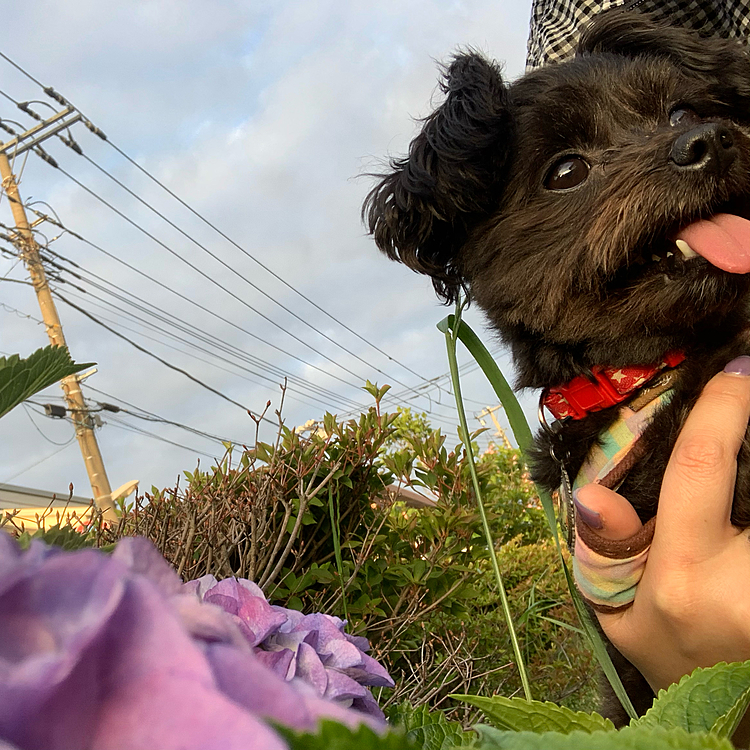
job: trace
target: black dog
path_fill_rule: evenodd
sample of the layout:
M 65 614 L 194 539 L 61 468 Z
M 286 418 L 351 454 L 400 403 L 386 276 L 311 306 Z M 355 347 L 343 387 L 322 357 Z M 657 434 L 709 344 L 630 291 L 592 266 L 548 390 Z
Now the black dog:
M 640 14 L 612 12 L 601 15 L 582 35 L 575 59 L 531 72 L 512 84 L 504 82 L 497 66 L 475 53 L 457 55 L 444 74 L 445 101 L 428 117 L 405 158 L 395 162 L 368 197 L 363 213 L 381 251 L 432 278 L 437 293 L 447 302 L 454 301 L 462 288 L 479 304 L 514 355 L 518 386 L 571 395 L 567 383 L 601 384 L 603 370 L 656 365 L 642 377 L 651 388 L 657 367 L 675 367 L 670 378 L 671 401 L 657 412 L 639 442 L 638 461 L 616 480 L 619 491 L 632 502 L 644 522 L 654 517 L 662 476 L 678 433 L 702 386 L 734 356 L 750 352 L 748 301 L 750 283 L 750 59 L 738 43 L 700 36 L 684 29 L 660 26 Z M 534 478 L 551 491 L 560 486 L 562 466 L 574 478 L 601 433 L 617 416 L 621 405 L 641 397 L 638 390 L 612 394 L 605 383 L 602 402 L 563 409 L 556 436 L 540 432 Z M 732 521 L 740 527 L 750 526 L 750 456 L 746 447 L 741 450 Z M 654 696 L 645 680 L 615 651 L 614 658 L 639 713 L 649 707 Z M 608 711 L 622 723 L 625 714 Z

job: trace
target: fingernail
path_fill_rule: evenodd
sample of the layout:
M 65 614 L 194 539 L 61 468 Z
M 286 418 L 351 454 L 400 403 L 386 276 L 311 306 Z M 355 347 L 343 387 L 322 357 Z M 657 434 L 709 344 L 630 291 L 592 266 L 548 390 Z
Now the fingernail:
M 746 376 L 750 375 L 750 356 L 742 355 L 734 359 L 727 364 L 724 369 L 724 372 L 728 374 Z
M 573 493 L 573 501 L 577 511 L 583 521 L 590 527 L 594 529 L 602 529 L 604 524 L 600 513 L 589 508 L 580 501 L 579 496 L 579 491 L 577 488 Z

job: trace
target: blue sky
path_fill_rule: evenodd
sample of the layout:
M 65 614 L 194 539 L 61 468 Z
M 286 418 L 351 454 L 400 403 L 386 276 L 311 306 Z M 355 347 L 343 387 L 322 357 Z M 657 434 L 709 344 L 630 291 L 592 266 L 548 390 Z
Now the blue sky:
M 257 368 L 237 359 L 238 351 L 308 383 L 287 396 L 283 417 L 290 426 L 369 402 L 357 385 L 368 378 L 405 392 L 447 372 L 443 341 L 434 324 L 448 312 L 438 305 L 428 280 L 380 257 L 361 225 L 358 211 L 372 181 L 362 175 L 377 170 L 385 157 L 402 154 L 436 98 L 437 62 L 470 45 L 505 63 L 508 78 L 522 74 L 530 2 L 363 2 L 348 0 L 273 2 L 169 0 L 59 2 L 32 0 L 6 8 L 3 51 L 39 80 L 64 94 L 119 147 L 294 289 L 290 289 L 171 198 L 111 147 L 78 125 L 72 131 L 90 162 L 53 140 L 44 145 L 66 171 L 158 239 L 156 243 L 59 172 L 32 156 L 15 164 L 23 199 L 49 203 L 65 226 L 154 279 L 154 283 L 69 234 L 53 240 L 51 248 L 86 270 L 85 294 L 64 283 L 59 291 L 121 333 L 254 411 L 279 405 L 279 386 L 247 371 Z M 59 308 L 70 350 L 78 361 L 97 361 L 99 372 L 86 382 L 100 392 L 85 391 L 90 399 L 130 405 L 219 436 L 252 443 L 255 427 L 243 411 L 141 353 L 61 302 Z M 103 412 L 98 436 L 112 486 L 140 478 L 143 487 L 171 485 L 181 471 L 220 455 L 221 445 L 168 425 Z M 0 422 L 0 481 L 63 492 L 72 481 L 77 495 L 90 493 L 85 473 L 69 422 L 48 420 L 34 406 L 18 408 Z M 0 353 L 28 353 L 47 341 L 30 288 L 0 280 Z M 444 379 L 411 402 L 416 409 L 430 411 L 433 423 L 455 434 L 452 402 Z M 17 101 L 48 100 L 33 82 L 0 60 L 0 90 Z M 464 384 L 470 413 L 495 403 L 489 389 L 475 373 Z M 153 313 L 203 332 L 203 353 L 163 333 L 195 340 L 158 322 Z M 185 232 L 175 231 L 90 163 L 103 167 Z M 32 125 L 7 97 L 0 97 L 0 119 Z M 0 258 L 0 277 L 24 280 L 24 270 L 10 258 Z M 367 344 L 304 300 L 303 294 L 371 343 Z M 60 402 L 60 388 L 52 387 L 35 401 Z M 0 223 L 11 222 L 7 201 L 0 201 Z M 131 431 L 143 428 L 186 449 Z M 50 241 L 59 233 L 49 225 L 38 227 Z M 40 103 L 32 106 L 47 117 L 53 111 Z M 481 315 L 472 312 L 471 323 L 482 329 Z M 131 315 L 151 321 L 149 329 Z

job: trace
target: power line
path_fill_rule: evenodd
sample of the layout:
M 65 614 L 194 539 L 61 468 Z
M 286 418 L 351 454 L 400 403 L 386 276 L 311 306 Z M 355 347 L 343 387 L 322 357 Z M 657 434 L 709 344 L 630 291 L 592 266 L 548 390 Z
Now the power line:
M 303 387 L 324 394 L 329 400 L 321 402 L 327 404 L 332 400 L 348 401 L 352 405 L 356 405 L 355 401 L 291 374 L 239 348 L 220 339 L 174 315 L 167 317 L 160 312 L 153 312 L 159 309 L 154 305 L 144 301 L 151 310 L 133 301 L 132 297 L 125 296 L 84 278 L 78 273 L 62 267 L 54 261 L 47 259 L 46 262 L 54 265 L 56 269 L 69 273 L 82 282 L 87 283 L 131 306 L 167 324 L 274 374 L 278 377 L 299 383 Z M 35 214 L 96 249 L 120 262 L 183 299 L 247 334 L 264 342 L 310 367 L 351 387 L 358 388 L 357 384 L 349 382 L 310 363 L 260 338 L 184 295 L 154 279 L 146 274 L 79 235 L 45 214 L 34 209 L 29 209 Z M 82 268 L 79 264 L 52 250 L 47 246 L 43 247 L 45 252 L 116 289 L 122 289 L 122 285 L 116 285 L 97 274 Z M 279 383 L 258 373 L 253 373 L 273 383 Z M 143 320 L 131 313 L 127 314 L 145 324 Z M 13 230 L 0 222 L 0 226 L 11 232 Z M 56 281 L 71 284 L 59 277 Z M 191 346 L 196 345 L 176 337 Z M 9 235 L 6 240 L 14 241 Z
M 132 411 L 122 407 L 118 407 L 121 412 L 128 414 L 136 418 L 157 423 L 162 423 L 177 427 L 192 433 L 220 443 L 231 443 L 235 445 L 244 445 L 245 441 L 241 441 L 217 436 L 182 423 L 167 419 L 159 415 L 144 409 L 115 396 L 113 396 L 89 385 L 89 389 L 128 406 L 138 411 Z M 105 406 L 100 402 L 96 402 L 100 407 Z
M 54 295 L 68 305 L 82 314 L 86 317 L 107 330 L 116 336 L 124 340 L 143 353 L 155 359 L 167 367 L 182 374 L 189 379 L 223 399 L 251 414 L 251 410 L 238 402 L 197 378 L 185 370 L 172 364 L 141 346 L 127 337 L 111 328 L 91 314 L 69 300 L 58 292 Z
M 306 360 L 266 340 L 229 319 L 210 309 L 166 284 L 153 277 L 86 238 L 45 214 L 29 207 L 30 211 L 38 217 L 48 221 L 70 235 L 143 277 L 165 290 L 256 340 L 305 365 L 342 383 L 356 388 L 358 385 L 329 372 Z M 76 268 L 81 268 L 78 263 L 58 255 Z M 92 272 L 86 271 L 91 275 L 106 281 Z
M 183 449 L 195 453 L 202 455 L 210 459 L 215 460 L 215 456 L 198 449 L 189 447 L 168 439 L 146 430 L 124 422 L 110 415 L 107 419 L 107 423 L 114 427 L 139 434 Z
M 46 435 L 36 423 L 31 415 L 31 409 L 26 403 L 22 403 L 24 409 L 32 424 L 39 433 L 46 441 L 59 446 L 67 446 L 71 441 L 70 439 L 67 441 L 61 443 L 53 440 Z
M 223 444 L 228 443 L 236 445 L 245 445 L 243 441 L 220 437 L 181 423 L 164 418 L 128 403 L 134 409 L 138 409 L 138 413 L 116 405 L 93 400 L 99 409 L 88 409 L 89 413 L 101 412 L 122 413 L 136 418 L 155 423 L 162 423 L 179 428 L 206 439 Z M 115 400 L 127 404 L 123 400 L 105 393 L 88 385 L 89 390 L 95 391 Z M 45 405 L 35 401 L 28 401 L 27 403 L 40 407 Z M 43 437 L 51 442 L 46 436 L 42 433 Z M 187 446 L 179 446 L 191 450 Z M 37 425 L 33 425 L 39 429 Z
M 131 312 L 123 310 L 110 303 L 111 307 L 119 313 L 127 315 L 138 322 L 191 347 L 242 369 L 273 384 L 279 384 L 278 378 L 292 382 L 309 391 L 309 395 L 325 405 L 335 400 L 357 406 L 356 402 L 350 399 L 297 376 L 285 372 L 219 339 L 196 327 L 192 327 L 174 315 L 172 320 L 152 312 L 140 305 L 134 303 L 126 297 L 84 278 L 82 281 L 119 300 L 126 303 L 166 324 L 240 360 L 254 365 L 276 376 L 272 378 L 250 369 L 176 334 L 169 332 Z M 106 302 L 86 289 L 86 295 L 106 304 Z
M 244 351 L 173 315 L 165 316 L 135 302 L 130 298 L 100 284 L 84 278 L 77 274 L 72 274 L 82 282 L 101 291 L 159 321 L 241 360 L 248 362 L 281 378 L 290 380 L 311 391 L 311 395 L 321 394 L 327 397 L 328 401 L 317 398 L 324 403 L 329 403 L 331 399 L 343 401 L 356 405 L 356 402 L 282 370 Z M 108 303 L 89 290 L 78 288 L 88 296 L 112 308 L 119 314 L 128 316 L 141 324 L 205 353 L 209 354 L 275 384 L 279 381 L 251 370 L 173 333 L 169 332 L 145 319 L 112 303 Z M 105 284 L 115 287 L 115 285 L 88 271 L 83 272 L 103 280 Z M 77 287 L 61 277 L 56 281 Z M 66 268 L 61 271 L 70 273 Z M 149 307 L 155 307 L 148 302 Z
M 7 483 L 12 480 L 53 457 L 67 448 L 76 440 L 74 435 L 67 444 L 59 448 L 52 453 L 26 467 L 12 475 L 4 479 L 2 483 Z
M 291 284 L 226 234 L 155 177 L 114 143 L 63 96 L 50 87 L 46 87 L 23 68 L 6 55 L 0 53 L 3 58 L 42 89 L 44 93 L 59 104 L 73 107 L 83 118 L 84 124 L 124 158 L 185 208 L 264 270 L 300 297 L 336 323 L 389 360 L 399 365 L 412 374 L 424 381 L 428 380 L 405 364 L 393 357 L 326 310 Z M 195 240 L 170 221 L 87 156 L 79 152 L 91 163 L 126 190 L 194 242 Z M 379 372 L 395 382 L 399 381 L 386 375 L 382 370 L 374 368 Z M 265 293 L 246 279 L 249 283 L 264 294 Z M 297 317 L 291 310 L 283 308 Z M 30 113 L 28 107 L 22 110 Z M 321 331 L 315 330 L 320 334 L 326 336 Z M 18 107 L 20 104 L 11 99 Z M 348 352 L 359 359 L 358 355 Z M 373 364 L 360 360 L 371 366 Z
M 315 308 L 391 361 L 399 365 L 409 372 L 422 380 L 427 380 L 407 365 L 396 359 L 351 328 L 297 289 L 222 231 L 150 173 L 110 140 L 106 139 L 107 144 L 111 147 L 156 184 L 203 222 L 263 269 Z
M 332 364 L 360 380 L 364 380 L 364 378 L 345 366 L 337 362 L 260 311 L 238 295 L 234 293 L 215 279 L 201 270 L 137 223 L 91 189 L 85 185 L 57 164 L 56 168 L 78 186 L 159 245 L 179 260 L 191 268 L 202 277 L 220 289 L 278 329 Z
M 128 187 L 113 175 L 85 154 L 81 154 L 84 159 L 133 197 L 215 260 L 261 294 L 315 332 L 351 356 L 402 386 L 409 387 L 400 381 L 388 375 L 382 370 L 361 357 L 293 311 L 242 274 L 236 269 L 182 229 L 140 196 Z
M 4 303 L 0 303 L 0 307 L 9 313 L 14 314 L 18 317 L 30 320 L 40 325 L 44 325 L 43 321 L 31 315 L 25 313 L 7 305 Z
M 189 353 L 184 350 L 129 327 L 119 323 L 119 325 L 126 330 L 136 333 L 145 338 L 189 356 L 193 359 L 203 362 L 223 371 L 239 377 L 252 383 L 266 387 L 266 385 L 257 381 L 235 372 L 219 365 L 215 361 L 205 359 Z M 280 385 L 282 384 L 270 378 L 220 356 L 209 352 L 214 359 L 218 358 L 230 363 L 235 367 L 255 375 L 275 385 Z M 326 407 L 329 402 L 323 400 L 311 393 L 307 395 L 318 400 L 320 404 L 314 404 L 302 399 L 296 399 L 307 405 L 317 409 L 322 404 Z M 177 340 L 182 340 L 182 339 L 166 331 L 159 331 L 162 333 Z M 208 351 L 201 347 L 191 344 L 200 351 Z M 115 324 L 114 322 L 102 316 L 102 320 Z M 293 388 L 289 387 L 289 389 L 296 393 L 302 393 Z M 82 299 L 79 295 L 72 294 L 73 298 Z M 95 305 L 106 309 L 110 308 L 103 305 Z M 92 296 L 97 300 L 96 296 L 89 293 L 87 296 Z M 115 305 L 110 307 L 117 311 Z M 155 330 L 159 330 L 156 326 L 152 326 Z M 141 325 L 148 325 L 145 321 Z

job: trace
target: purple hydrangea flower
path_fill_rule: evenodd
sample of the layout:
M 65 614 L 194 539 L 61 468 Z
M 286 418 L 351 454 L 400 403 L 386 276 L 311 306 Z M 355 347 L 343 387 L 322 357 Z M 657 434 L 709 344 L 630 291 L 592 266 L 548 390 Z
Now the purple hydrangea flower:
M 92 549 L 67 552 L 35 542 L 23 552 L 7 534 L 0 532 L 0 748 L 10 750 L 224 750 L 284 750 L 286 744 L 265 720 L 269 719 L 299 729 L 313 730 L 322 716 L 355 726 L 363 721 L 377 727 L 383 724 L 324 698 L 312 689 L 284 680 L 252 649 L 252 638 L 265 638 L 282 624 L 280 613 L 259 626 L 250 614 L 265 611 L 254 602 L 244 602 L 234 617 L 226 615 L 226 608 L 200 603 L 147 539 L 122 539 L 111 556 Z
M 374 686 L 393 687 L 394 683 L 387 671 L 374 659 L 365 653 L 370 648 L 367 639 L 344 633 L 345 622 L 337 617 L 318 613 L 309 615 L 268 603 L 261 589 L 251 581 L 231 578 L 217 582 L 214 576 L 209 575 L 185 584 L 185 590 L 195 593 L 204 602 L 218 605 L 233 617 L 261 662 L 287 681 L 306 684 L 319 697 L 382 719 L 383 714 L 368 688 Z

